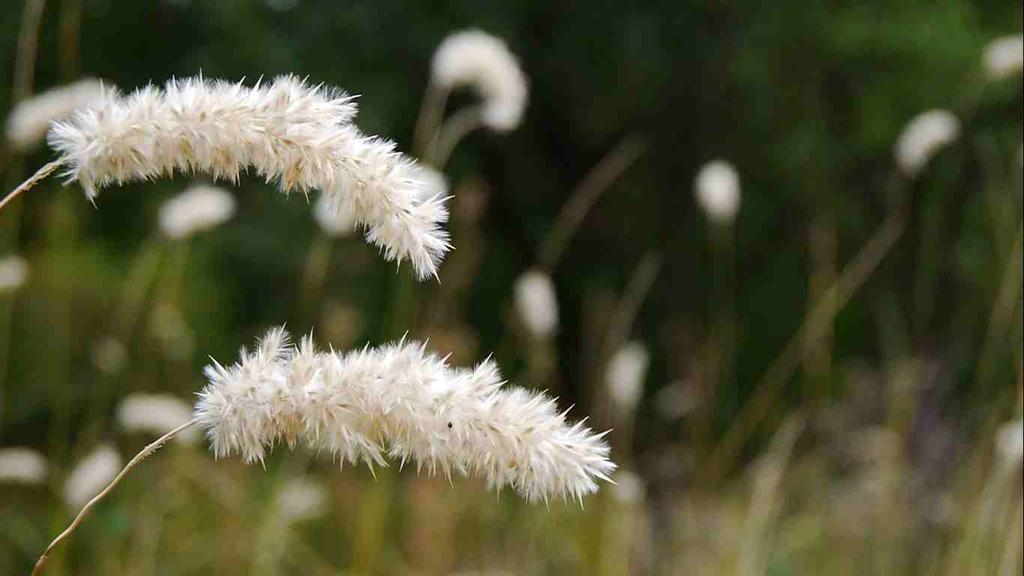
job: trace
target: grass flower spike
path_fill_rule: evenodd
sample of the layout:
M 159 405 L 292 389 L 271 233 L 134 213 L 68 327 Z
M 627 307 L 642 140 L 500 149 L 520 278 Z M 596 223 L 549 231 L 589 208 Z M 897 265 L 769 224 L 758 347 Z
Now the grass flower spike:
M 252 170 L 268 181 L 276 181 L 283 192 L 321 190 L 337 209 L 347 209 L 367 230 L 367 238 L 381 248 L 388 260 L 410 260 L 420 278 L 434 274 L 449 245 L 441 225 L 448 219 L 442 198 L 421 199 L 422 184 L 413 161 L 396 151 L 393 142 L 364 135 L 352 123 L 357 110 L 352 98 L 337 90 L 308 84 L 290 75 L 253 86 L 196 78 L 169 81 L 163 88 L 149 86 L 126 96 L 108 89 L 98 104 L 78 111 L 69 120 L 55 124 L 49 135 L 50 145 L 61 154 L 59 160 L 69 180 L 78 182 L 92 199 L 103 186 L 170 176 L 175 172 L 208 174 L 214 178 L 236 182 L 243 172 Z
M 946 110 L 934 109 L 923 113 L 915 117 L 905 126 L 898 139 L 894 151 L 897 163 L 904 174 L 911 177 L 916 176 L 937 152 L 957 139 L 960 132 L 960 122 L 954 114 Z
M 513 129 L 519 125 L 527 102 L 528 93 L 527 82 L 515 56 L 510 51 L 503 40 L 479 30 L 467 30 L 452 34 L 445 39 L 435 52 L 432 63 L 433 82 L 446 89 L 468 86 L 476 90 L 483 100 L 481 112 L 484 124 L 497 132 L 505 132 Z
M 313 212 L 314 219 L 321 230 L 324 234 L 331 238 L 342 238 L 350 235 L 356 230 L 356 222 L 352 215 L 347 211 L 334 206 L 327 197 L 321 196 L 314 205 Z
M 714 160 L 704 165 L 700 170 L 695 180 L 695 191 L 698 203 L 709 219 L 717 223 L 727 224 L 732 222 L 739 209 L 741 197 L 740 192 L 740 182 L 737 170 L 728 162 L 724 160 Z
M 139 432 L 160 436 L 188 422 L 192 417 L 192 410 L 188 403 L 172 395 L 165 394 L 135 393 L 126 397 L 118 406 L 116 416 L 119 424 L 126 432 Z M 188 443 L 195 440 L 197 436 L 194 429 L 187 430 L 176 436 L 177 440 Z
M 19 103 L 7 118 L 6 137 L 13 147 L 20 151 L 26 151 L 43 142 L 52 122 L 64 120 L 76 110 L 96 103 L 103 97 L 104 91 L 102 83 L 94 79 L 84 79 L 68 85 L 56 88 Z
M 605 381 L 609 396 L 616 411 L 622 414 L 633 412 L 638 404 L 641 397 L 649 363 L 649 354 L 646 348 L 639 342 L 633 341 L 626 344 L 613 355 L 606 370 Z
M 38 485 L 44 482 L 48 472 L 48 465 L 46 460 L 40 453 L 28 448 L 13 447 L 0 449 L 0 484 Z
M 79 509 L 95 495 L 101 491 L 119 472 L 123 463 L 120 455 L 114 447 L 108 445 L 104 445 L 97 448 L 85 457 L 73 468 L 65 482 L 64 489 L 64 498 L 69 507 L 73 509 Z
M 529 270 L 521 275 L 516 281 L 514 288 L 514 300 L 516 312 L 522 323 L 533 337 L 544 339 L 554 336 L 558 328 L 558 303 L 555 288 L 550 276 L 539 270 Z
M 21 256 L 15 255 L 0 257 L 0 294 L 4 294 L 14 292 L 24 284 L 27 279 L 29 271 L 27 262 Z
M 530 501 L 560 497 L 578 499 L 595 491 L 616 467 L 608 459 L 609 450 L 602 438 L 580 423 L 569 424 L 549 397 L 519 388 L 505 388 L 495 364 L 489 360 L 472 369 L 455 369 L 417 343 L 402 343 L 343 354 L 317 351 L 309 337 L 293 347 L 283 329 L 271 330 L 252 351 L 243 350 L 239 362 L 226 368 L 216 363 L 206 368 L 210 384 L 202 391 L 195 411 L 197 421 L 207 431 L 214 453 L 220 457 L 239 453 L 249 462 L 262 461 L 267 450 L 279 442 L 302 442 L 331 453 L 341 461 L 384 465 L 386 455 L 434 472 L 482 475 L 493 489 L 509 486 Z
M 159 219 L 160 230 L 167 237 L 173 239 L 182 239 L 202 231 L 214 228 L 230 219 L 235 211 L 235 201 L 233 196 L 222 188 L 196 184 L 168 201 L 161 207 Z
M 984 50 L 983 61 L 986 73 L 990 79 L 999 80 L 1020 76 L 1024 67 L 1024 35 L 1019 34 L 1001 37 L 991 41 Z

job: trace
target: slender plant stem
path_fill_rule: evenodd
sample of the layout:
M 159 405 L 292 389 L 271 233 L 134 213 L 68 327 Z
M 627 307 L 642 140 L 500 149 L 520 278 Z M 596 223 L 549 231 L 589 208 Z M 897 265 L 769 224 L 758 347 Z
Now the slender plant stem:
M 419 158 L 425 158 L 429 145 L 436 139 L 438 129 L 442 121 L 449 92 L 447 88 L 440 87 L 431 81 L 427 87 L 415 126 L 413 138 L 413 152 Z
M 83 0 L 61 0 L 59 15 L 59 34 L 58 45 L 60 77 L 67 83 L 78 77 L 80 66 L 80 37 Z
M 569 242 L 590 210 L 605 191 L 642 155 L 646 148 L 645 142 L 637 136 L 627 136 L 592 169 L 577 186 L 566 203 L 562 208 L 541 247 L 539 263 L 543 269 L 551 270 L 556 266 Z
M 325 282 L 331 259 L 332 252 L 335 244 L 333 239 L 325 234 L 317 234 L 310 244 L 301 280 L 299 294 L 300 300 L 299 309 L 308 313 L 311 321 L 315 323 L 317 321 Z
M 750 502 L 744 523 L 742 539 L 740 545 L 739 564 L 737 574 L 741 576 L 759 576 L 767 573 L 768 556 L 772 539 L 771 524 L 779 512 L 784 494 L 780 494 L 780 488 L 785 470 L 795 444 L 804 428 L 803 419 L 797 416 L 790 416 L 775 434 L 767 453 L 761 462 L 757 465 Z
M 181 432 L 196 424 L 197 420 L 193 419 L 172 430 L 145 447 L 129 461 L 114 479 L 99 493 L 95 496 L 85 505 L 67 528 L 52 541 L 37 561 L 31 574 L 35 576 L 42 573 L 50 554 L 57 545 L 70 536 L 91 512 L 93 508 L 109 494 L 123 479 L 128 473 L 149 456 L 159 449 L 168 441 Z
M 1000 345 L 1006 343 L 1004 339 L 1016 317 L 1013 313 L 1021 299 L 1022 277 L 1021 263 L 1024 238 L 1024 226 L 1022 226 L 1013 245 L 990 317 L 987 332 L 976 367 L 973 390 L 979 392 L 986 389 L 986 382 L 992 372 Z
M 24 7 L 18 39 L 14 79 L 12 90 L 12 102 L 16 103 L 29 96 L 33 92 L 34 77 L 38 48 L 38 43 L 43 13 L 45 9 L 46 0 L 26 0 Z
M 721 406 L 728 411 L 734 410 L 737 397 L 734 385 L 736 325 L 735 294 L 735 229 L 732 222 L 722 223 L 711 222 L 708 230 L 711 253 L 712 281 L 711 295 L 709 299 L 710 337 L 705 353 L 704 382 L 701 401 L 708 407 Z M 713 428 L 713 414 L 711 410 L 704 410 L 696 422 L 696 434 L 695 443 L 701 451 L 705 450 Z
M 903 234 L 904 220 L 899 212 L 888 218 L 862 247 L 856 256 L 844 269 L 834 284 L 827 289 L 783 350 L 769 367 L 755 388 L 751 398 L 740 411 L 722 440 L 710 456 L 702 476 L 706 485 L 715 482 L 725 472 L 747 440 L 778 399 L 783 388 L 807 357 L 808 349 L 805 342 L 823 333 L 833 322 L 835 317 L 882 261 Z
M 425 161 L 440 171 L 443 169 L 456 145 L 468 134 L 482 125 L 482 115 L 479 107 L 474 106 L 463 109 L 451 116 L 442 126 L 429 148 L 424 154 Z
M 602 358 L 608 358 L 626 339 L 645 299 L 653 286 L 661 267 L 660 255 L 652 253 L 645 255 L 635 269 L 622 297 L 617 305 L 605 336 Z
M 133 259 L 122 293 L 112 317 L 113 321 L 113 336 L 125 344 L 130 341 L 143 304 L 154 280 L 157 276 L 166 251 L 166 245 L 160 240 L 151 237 L 143 246 Z
M 10 202 L 16 198 L 21 194 L 29 190 L 41 181 L 63 166 L 65 161 L 62 157 L 46 164 L 9 194 L 0 201 L 0 212 Z
M 808 254 L 810 263 L 809 288 L 810 302 L 815 303 L 821 302 L 834 307 L 834 302 L 823 299 L 828 287 L 835 283 L 836 273 L 837 231 L 834 215 L 830 211 L 819 214 L 811 223 L 808 238 Z M 833 328 L 831 321 L 820 333 L 804 343 L 809 349 L 804 363 L 805 395 L 812 406 L 820 406 L 828 397 L 830 390 L 829 382 L 831 377 Z M 826 313 L 835 317 L 835 310 Z
M 613 311 L 612 318 L 606 330 L 598 360 L 599 364 L 595 374 L 599 377 L 605 373 L 609 359 L 628 337 L 637 316 L 659 273 L 661 264 L 659 255 L 651 253 L 644 256 L 636 268 L 621 298 Z M 616 431 L 616 440 L 619 444 L 620 463 L 624 464 L 633 458 L 632 450 L 635 425 L 635 410 L 615 423 Z

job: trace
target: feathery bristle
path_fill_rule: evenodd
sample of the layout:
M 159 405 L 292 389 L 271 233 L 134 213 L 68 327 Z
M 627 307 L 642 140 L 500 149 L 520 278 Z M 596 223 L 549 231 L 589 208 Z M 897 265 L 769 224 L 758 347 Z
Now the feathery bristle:
M 393 142 L 364 135 L 352 124 L 357 105 L 345 93 L 322 86 L 312 86 L 291 75 L 252 86 L 197 78 L 170 81 L 162 88 L 147 86 L 126 96 L 108 89 L 97 104 L 77 111 L 68 121 L 55 123 L 49 134 L 50 145 L 62 155 L 68 179 L 79 183 L 91 199 L 104 186 L 185 173 L 203 173 L 219 180 L 237 182 L 244 171 L 252 170 L 268 181 L 276 181 L 283 192 L 320 190 L 329 197 L 333 206 L 349 210 L 357 222 L 366 226 L 368 239 L 379 246 L 388 260 L 410 260 L 420 278 L 432 276 L 449 246 L 442 226 L 448 216 L 440 200 L 421 200 L 422 184 L 413 161 L 396 151 Z
M 384 465 L 386 456 L 446 475 L 481 474 L 493 489 L 509 486 L 531 502 L 560 496 L 577 500 L 597 490 L 599 481 L 607 479 L 616 466 L 608 459 L 609 448 L 599 435 L 579 423 L 569 424 L 552 399 L 540 393 L 504 386 L 496 364 L 488 360 L 471 369 L 452 368 L 415 341 L 340 354 L 317 351 L 309 336 L 295 346 L 289 346 L 283 329 L 274 329 L 254 351 L 242 351 L 239 362 L 227 368 L 215 363 L 206 369 L 210 383 L 201 393 L 194 413 L 210 439 L 216 456 L 239 453 L 249 462 L 261 461 L 272 444 L 301 438 L 313 448 L 328 451 L 341 461 Z

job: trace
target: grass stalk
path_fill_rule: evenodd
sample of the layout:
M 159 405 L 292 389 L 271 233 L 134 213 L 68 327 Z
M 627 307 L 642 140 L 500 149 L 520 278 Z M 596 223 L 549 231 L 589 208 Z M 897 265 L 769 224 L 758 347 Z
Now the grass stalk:
M 111 482 L 99 493 L 86 503 L 68 527 L 51 542 L 36 562 L 31 574 L 35 576 L 43 572 L 50 554 L 59 544 L 70 536 L 88 516 L 92 512 L 93 508 L 115 489 L 129 472 L 178 434 L 198 423 L 194 418 L 165 434 L 145 447 L 128 462 Z
M 540 249 L 539 263 L 541 267 L 549 271 L 554 269 L 562 256 L 570 240 L 575 234 L 585 217 L 600 198 L 645 151 L 646 145 L 642 139 L 636 136 L 629 136 L 624 139 L 592 168 L 571 194 L 569 200 L 563 205 Z
M 0 211 L 2 211 L 6 205 L 15 199 L 23 193 L 31 189 L 41 181 L 63 166 L 65 160 L 61 159 L 57 159 L 48 163 L 42 167 L 34 174 L 26 180 L 0 201 Z
M 831 325 L 835 317 L 870 276 L 900 238 L 904 230 L 904 220 L 898 213 L 888 218 L 873 234 L 805 318 L 802 324 L 756 385 L 751 397 L 738 414 L 722 440 L 709 457 L 702 473 L 703 481 L 709 485 L 717 481 L 733 463 L 740 450 L 778 400 L 785 385 L 799 368 L 807 354 L 806 341 L 819 335 Z

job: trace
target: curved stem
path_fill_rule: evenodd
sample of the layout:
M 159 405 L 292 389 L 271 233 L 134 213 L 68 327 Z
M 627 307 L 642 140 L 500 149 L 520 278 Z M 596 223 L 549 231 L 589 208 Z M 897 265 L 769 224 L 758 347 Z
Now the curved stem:
M 59 168 L 64 165 L 65 161 L 62 157 L 46 164 L 9 194 L 0 201 L 0 212 L 10 202 L 24 192 L 28 191 Z
M 197 420 L 193 419 L 164 435 L 148 445 L 134 457 L 106 487 L 86 504 L 67 528 L 52 541 L 37 561 L 31 574 L 35 576 L 42 572 L 50 554 L 57 545 L 71 535 L 85 519 L 96 505 L 106 497 L 123 479 L 132 469 L 157 450 L 176 435 L 196 424 Z
M 562 208 L 541 247 L 539 258 L 541 267 L 547 270 L 553 270 L 571 239 L 587 214 L 600 197 L 643 153 L 646 147 L 645 142 L 639 136 L 627 136 L 592 169 L 577 186 L 566 203 Z
M 12 101 L 16 103 L 32 94 L 41 23 L 47 0 L 26 0 L 23 11 L 20 30 L 17 45 L 17 53 L 15 65 L 15 74 L 12 93 Z
M 709 458 L 702 475 L 705 485 L 711 485 L 721 477 L 761 421 L 779 398 L 785 385 L 805 360 L 809 350 L 805 342 L 820 337 L 834 321 L 835 317 L 870 276 L 901 237 L 904 229 L 904 220 L 899 212 L 892 215 L 877 229 L 835 281 L 821 296 L 783 350 L 768 368 L 755 388 L 751 397 L 735 417 L 731 426 Z
M 461 110 L 453 115 L 444 123 L 429 149 L 425 151 L 426 161 L 437 170 L 442 171 L 451 153 L 459 142 L 468 134 L 482 125 L 482 115 L 479 107 L 473 106 Z
M 69 82 L 77 78 L 80 68 L 80 32 L 83 7 L 83 0 L 62 0 L 60 4 L 58 49 L 59 57 L 58 67 L 60 71 L 60 76 L 64 82 Z
M 428 150 L 430 143 L 434 141 L 437 135 L 438 128 L 442 122 L 443 116 L 449 93 L 448 88 L 438 86 L 431 81 L 427 87 L 415 126 L 413 138 L 413 151 L 417 158 L 424 158 Z

